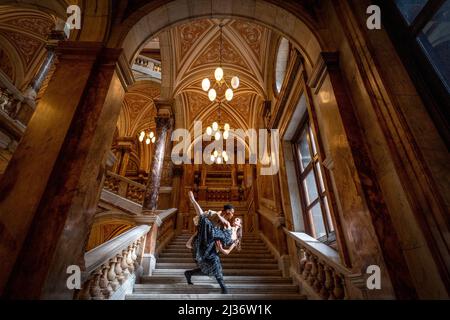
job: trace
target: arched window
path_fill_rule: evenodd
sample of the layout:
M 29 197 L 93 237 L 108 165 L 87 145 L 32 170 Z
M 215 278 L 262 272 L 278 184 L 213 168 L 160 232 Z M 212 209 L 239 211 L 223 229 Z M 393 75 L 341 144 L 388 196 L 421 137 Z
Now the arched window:
M 286 38 L 282 38 L 279 45 L 277 54 L 275 70 L 275 84 L 277 93 L 279 93 L 283 84 L 286 72 L 288 59 L 289 55 L 289 42 Z

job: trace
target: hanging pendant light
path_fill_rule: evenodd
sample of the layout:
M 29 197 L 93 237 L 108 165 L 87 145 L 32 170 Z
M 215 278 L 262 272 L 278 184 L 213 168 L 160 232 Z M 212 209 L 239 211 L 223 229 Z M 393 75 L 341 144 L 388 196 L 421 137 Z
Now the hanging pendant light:
M 233 89 L 237 89 L 239 87 L 240 81 L 236 75 L 232 77 L 229 86 L 225 78 L 224 70 L 222 67 L 222 62 L 223 40 L 223 30 L 222 32 L 223 25 L 220 25 L 220 41 L 219 62 L 219 66 L 215 69 L 214 74 L 214 81 L 211 82 L 209 78 L 203 79 L 201 86 L 203 91 L 208 92 L 208 97 L 211 102 L 217 99 L 217 90 L 212 87 L 221 87 L 224 83 L 228 89 L 225 91 L 225 97 L 227 101 L 231 101 L 233 99 L 234 95 Z
M 211 90 L 210 88 L 208 95 L 209 99 L 211 102 L 215 100 L 217 96 L 216 90 L 212 88 Z
M 210 80 L 208 78 L 204 78 L 206 79 L 203 79 L 202 84 L 202 89 L 206 92 L 210 89 L 211 83 L 210 85 Z

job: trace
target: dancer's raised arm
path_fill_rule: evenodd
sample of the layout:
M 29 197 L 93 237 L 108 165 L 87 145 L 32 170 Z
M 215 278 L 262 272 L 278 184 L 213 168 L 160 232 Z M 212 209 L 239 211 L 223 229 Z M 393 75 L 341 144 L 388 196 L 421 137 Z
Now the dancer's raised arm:
M 192 191 L 189 191 L 188 195 L 190 200 L 193 205 L 194 209 L 199 216 L 203 214 L 203 210 L 202 209 L 198 203 L 195 199 L 194 195 Z

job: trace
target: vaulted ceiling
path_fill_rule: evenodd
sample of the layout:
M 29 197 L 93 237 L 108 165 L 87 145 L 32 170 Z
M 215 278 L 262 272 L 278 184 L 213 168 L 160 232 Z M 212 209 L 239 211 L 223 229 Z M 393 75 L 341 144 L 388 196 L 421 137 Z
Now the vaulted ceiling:
M 194 121 L 199 120 L 203 121 L 205 127 L 217 118 L 218 101 L 210 102 L 207 93 L 202 90 L 201 85 L 202 80 L 206 77 L 212 80 L 215 68 L 220 64 L 220 24 L 223 31 L 222 64 L 227 82 L 235 75 L 240 78 L 240 86 L 234 93 L 234 97 L 231 102 L 227 102 L 224 97 L 225 85 L 218 90 L 217 98 L 222 100 L 221 111 L 221 121 L 230 123 L 232 127 L 245 129 L 253 127 L 258 109 L 266 98 L 267 70 L 268 63 L 272 63 L 268 53 L 271 40 L 273 35 L 270 30 L 262 26 L 242 20 L 219 19 L 204 19 L 192 21 L 175 27 L 169 31 L 170 36 L 174 74 L 174 92 L 181 100 L 186 128 L 192 129 Z
M 0 68 L 2 71 L 16 87 L 23 89 L 23 87 L 35 73 L 45 54 L 45 45 L 50 31 L 54 28 L 55 22 L 55 17 L 44 12 L 31 9 L 18 9 L 11 6 L 0 6 Z

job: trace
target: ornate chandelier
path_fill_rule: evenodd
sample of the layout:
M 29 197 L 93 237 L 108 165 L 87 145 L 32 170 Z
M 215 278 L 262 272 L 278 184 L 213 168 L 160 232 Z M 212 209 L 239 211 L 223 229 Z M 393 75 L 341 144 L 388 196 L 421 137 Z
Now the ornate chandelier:
M 225 79 L 224 72 L 222 65 L 222 60 L 223 40 L 223 36 L 222 31 L 223 25 L 220 25 L 220 44 L 219 67 L 216 68 L 214 74 L 214 79 L 212 82 L 212 86 L 209 78 L 203 79 L 202 83 L 202 87 L 203 91 L 208 92 L 208 96 L 210 101 L 215 101 L 217 97 L 217 92 L 224 84 L 227 88 L 225 92 L 225 97 L 227 101 L 232 101 L 234 94 L 233 89 L 237 89 L 240 84 L 240 79 L 236 76 L 232 76 L 231 80 L 229 85 Z
M 221 112 L 220 108 L 222 103 L 219 103 L 218 116 L 218 120 L 213 122 L 212 125 L 207 127 L 206 132 L 208 136 L 214 137 L 215 140 L 219 140 L 222 138 L 226 141 L 230 136 L 230 132 L 231 128 L 229 124 L 227 123 L 224 124 L 223 127 L 220 125 L 221 121 Z M 229 157 L 226 151 L 220 150 L 215 149 L 211 155 L 211 161 L 216 163 L 221 164 L 228 161 Z
M 145 139 L 145 142 L 148 146 L 151 142 L 152 143 L 154 144 L 156 141 L 156 137 L 153 131 L 145 132 L 147 131 L 142 131 L 139 136 L 139 141 L 142 143 Z

